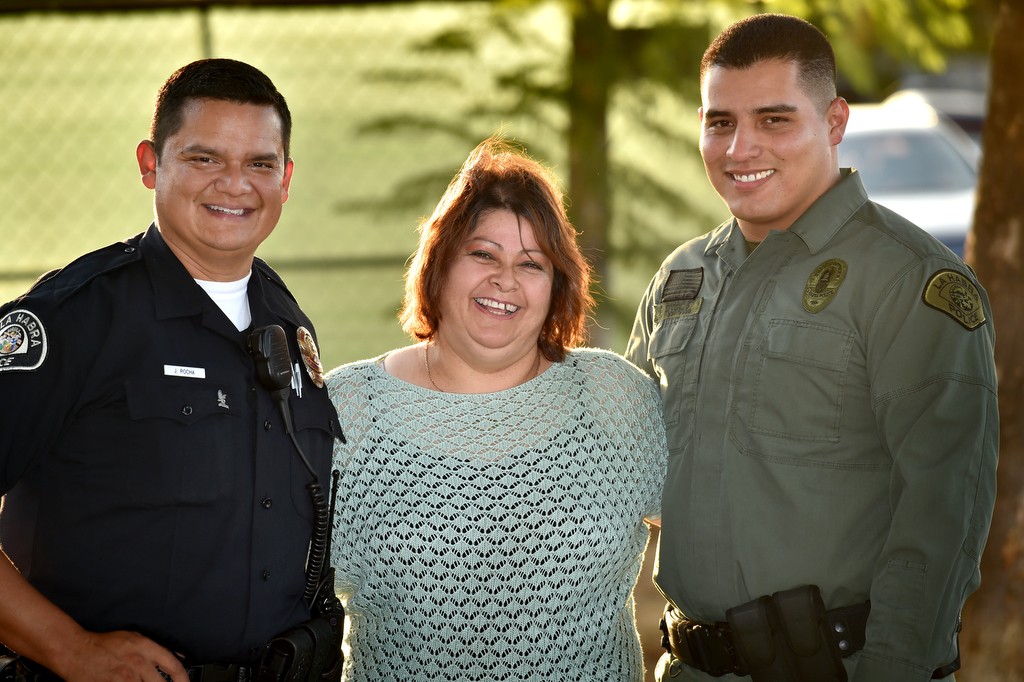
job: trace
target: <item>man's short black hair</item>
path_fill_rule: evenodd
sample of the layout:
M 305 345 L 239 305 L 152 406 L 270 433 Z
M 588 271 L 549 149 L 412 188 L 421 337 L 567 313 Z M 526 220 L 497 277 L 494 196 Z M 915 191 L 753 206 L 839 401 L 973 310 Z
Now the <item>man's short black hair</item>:
M 288 160 L 290 152 L 291 115 L 284 97 L 266 74 L 250 65 L 236 60 L 221 58 L 212 58 L 195 61 L 180 68 L 171 75 L 159 91 L 150 131 L 150 137 L 158 157 L 162 154 L 166 140 L 178 132 L 183 124 L 185 108 L 191 100 L 210 99 L 239 103 L 272 106 L 280 117 L 284 158 Z
M 828 39 L 817 27 L 802 19 L 790 15 L 768 13 L 755 15 L 739 21 L 726 28 L 705 51 L 700 68 L 700 81 L 702 86 L 709 70 L 714 66 L 732 69 L 744 69 L 765 61 L 776 59 L 797 62 L 799 69 L 801 83 L 808 94 L 826 108 L 836 96 L 836 69 L 834 53 Z

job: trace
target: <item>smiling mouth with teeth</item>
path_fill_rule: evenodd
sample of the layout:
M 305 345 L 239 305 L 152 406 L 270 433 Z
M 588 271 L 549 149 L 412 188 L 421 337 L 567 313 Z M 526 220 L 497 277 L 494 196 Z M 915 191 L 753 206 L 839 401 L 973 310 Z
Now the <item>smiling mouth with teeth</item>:
M 492 299 L 484 298 L 475 298 L 474 301 L 478 304 L 487 308 L 493 312 L 509 315 L 513 314 L 519 310 L 519 306 L 499 302 Z
M 228 214 L 228 215 L 241 216 L 245 215 L 246 209 L 241 208 L 237 209 L 231 209 L 215 205 L 207 205 L 206 207 L 210 210 L 217 212 Z
M 773 174 L 775 170 L 768 170 L 755 173 L 742 175 L 733 173 L 731 174 L 734 179 L 740 182 L 752 182 L 766 178 Z

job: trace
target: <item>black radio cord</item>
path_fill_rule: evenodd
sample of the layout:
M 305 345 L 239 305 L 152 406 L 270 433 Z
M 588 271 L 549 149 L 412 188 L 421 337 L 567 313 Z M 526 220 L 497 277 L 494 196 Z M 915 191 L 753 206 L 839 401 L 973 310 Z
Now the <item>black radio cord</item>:
M 314 524 L 307 561 L 304 597 L 307 602 L 311 603 L 317 591 L 326 557 L 330 528 L 330 512 L 326 498 L 315 471 L 308 460 L 291 429 L 288 429 L 289 435 L 303 463 L 314 480 L 306 486 L 309 492 L 314 514 Z M 287 404 L 283 401 L 279 401 L 282 411 L 287 411 Z
M 307 559 L 305 597 L 311 604 L 321 579 L 327 551 L 330 525 L 330 512 L 316 473 L 295 436 L 292 418 L 288 402 L 289 392 L 293 378 L 291 359 L 284 331 L 280 325 L 270 325 L 253 330 L 247 338 L 246 345 L 254 360 L 255 371 L 260 382 L 269 392 L 279 408 L 285 428 L 303 464 L 312 477 L 312 481 L 308 486 L 314 514 L 314 525 Z

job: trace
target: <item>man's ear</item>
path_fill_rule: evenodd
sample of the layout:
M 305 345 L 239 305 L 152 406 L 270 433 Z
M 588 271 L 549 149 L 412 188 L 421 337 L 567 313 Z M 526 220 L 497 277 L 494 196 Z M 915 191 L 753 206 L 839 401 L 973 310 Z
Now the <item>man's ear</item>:
M 143 140 L 137 145 L 136 154 L 142 181 L 143 184 L 149 189 L 155 189 L 156 183 L 157 164 L 158 166 L 156 151 L 151 141 L 147 140 Z
M 292 160 L 288 159 L 285 164 L 284 172 L 282 180 L 282 203 L 286 202 L 289 195 L 290 183 L 292 176 L 294 165 Z
M 844 97 L 836 97 L 830 104 L 826 115 L 829 123 L 829 139 L 832 146 L 837 146 L 842 140 L 845 135 L 845 130 L 849 119 L 850 113 L 849 106 Z

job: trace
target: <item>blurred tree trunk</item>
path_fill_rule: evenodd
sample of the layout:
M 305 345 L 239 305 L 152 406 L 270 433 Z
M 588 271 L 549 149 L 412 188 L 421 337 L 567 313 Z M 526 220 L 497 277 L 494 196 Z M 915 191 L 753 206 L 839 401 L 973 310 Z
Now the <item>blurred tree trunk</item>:
M 572 49 L 570 81 L 567 99 L 569 122 L 567 141 L 569 165 L 569 211 L 574 225 L 582 232 L 580 240 L 583 251 L 594 267 L 597 281 L 602 290 L 607 290 L 608 237 L 611 220 L 611 202 L 607 129 L 609 94 L 615 74 L 609 60 L 616 53 L 611 44 L 614 37 L 608 18 L 609 0 L 583 0 L 572 5 Z M 602 346 L 601 328 L 592 326 L 590 344 Z
M 1024 404 L 1024 345 L 1021 341 L 1024 324 L 1024 299 L 1021 295 L 1024 275 L 1024 194 L 1019 187 L 1020 172 L 1024 169 L 1024 89 L 1019 85 L 1024 61 L 1024 0 L 1001 0 L 993 37 L 989 102 L 983 137 L 984 154 L 979 182 L 979 200 L 973 232 L 967 244 L 967 258 L 976 269 L 991 298 L 997 337 L 996 352 L 1001 422 L 996 509 L 982 565 L 982 586 L 967 602 L 963 615 L 964 628 L 961 639 L 964 670 L 957 678 L 963 682 L 1024 682 L 1024 483 L 1024 436 L 1021 415 Z

